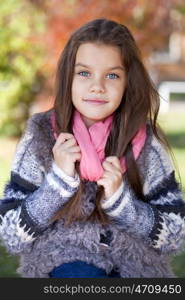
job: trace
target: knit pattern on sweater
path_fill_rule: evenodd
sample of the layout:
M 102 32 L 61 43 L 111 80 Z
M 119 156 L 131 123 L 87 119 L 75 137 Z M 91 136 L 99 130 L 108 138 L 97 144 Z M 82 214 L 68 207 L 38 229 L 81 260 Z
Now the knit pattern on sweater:
M 80 260 L 93 264 L 109 273 L 113 268 L 119 271 L 122 278 L 131 277 L 175 277 L 170 267 L 170 255 L 180 253 L 184 248 L 185 226 L 185 205 L 181 188 L 175 177 L 175 172 L 168 154 L 153 135 L 151 128 L 147 124 L 147 138 L 145 145 L 136 162 L 142 175 L 146 202 L 144 202 L 135 195 L 128 182 L 126 174 L 123 175 L 123 183 L 110 199 L 102 199 L 101 205 L 111 221 L 109 225 L 104 226 L 97 222 L 77 222 L 65 228 L 63 219 L 51 223 L 51 218 L 72 196 L 77 191 L 79 184 L 79 175 L 76 173 L 74 178 L 67 175 L 55 165 L 52 155 L 52 148 L 55 142 L 50 122 L 51 111 L 35 114 L 28 121 L 27 127 L 17 147 L 11 171 L 11 178 L 5 187 L 4 196 L 0 203 L 0 236 L 3 244 L 9 253 L 20 255 L 20 266 L 17 272 L 23 277 L 49 277 L 48 273 L 54 268 L 63 263 Z M 94 210 L 97 187 L 96 182 L 86 181 L 82 202 L 83 206 L 83 211 L 87 216 Z

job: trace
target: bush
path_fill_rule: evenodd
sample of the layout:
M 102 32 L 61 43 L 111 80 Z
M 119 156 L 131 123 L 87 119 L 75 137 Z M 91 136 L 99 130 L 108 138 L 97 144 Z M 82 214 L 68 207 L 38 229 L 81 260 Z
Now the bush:
M 44 74 L 40 71 L 42 64 L 42 59 L 44 51 L 43 43 L 41 44 L 36 38 L 44 29 L 44 16 L 28 2 L 24 0 L 8 0 L 0 2 L 0 41 L 1 45 L 0 58 L 0 126 L 0 135 L 11 136 L 19 136 L 22 132 L 25 121 L 28 117 L 30 104 L 34 99 L 36 95 L 40 92 L 44 78 Z

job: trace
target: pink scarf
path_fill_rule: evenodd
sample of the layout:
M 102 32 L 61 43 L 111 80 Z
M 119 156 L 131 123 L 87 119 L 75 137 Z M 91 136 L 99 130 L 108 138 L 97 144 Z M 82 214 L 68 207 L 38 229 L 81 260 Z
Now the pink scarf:
M 80 171 L 82 179 L 86 179 L 90 181 L 97 181 L 103 176 L 104 170 L 102 166 L 102 162 L 104 161 L 105 157 L 104 149 L 109 135 L 112 127 L 113 115 L 109 116 L 103 121 L 99 121 L 87 128 L 84 122 L 81 117 L 80 113 L 76 109 L 73 118 L 73 130 L 74 136 L 81 150 Z M 144 145 L 146 138 L 146 126 L 142 126 L 138 131 L 132 141 L 132 145 L 134 154 L 135 161 L 137 159 Z M 125 157 L 121 157 L 120 161 L 122 169 L 123 174 L 126 170 Z M 51 117 L 52 126 L 55 133 L 55 116 L 53 113 Z M 56 133 L 55 136 L 56 139 Z

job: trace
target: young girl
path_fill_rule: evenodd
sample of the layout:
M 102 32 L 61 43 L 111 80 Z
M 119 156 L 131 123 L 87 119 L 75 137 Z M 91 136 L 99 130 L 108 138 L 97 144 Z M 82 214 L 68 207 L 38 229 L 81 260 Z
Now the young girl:
M 127 27 L 108 19 L 96 19 L 86 24 L 72 34 L 59 60 L 56 81 L 56 97 L 53 109 L 46 112 L 34 114 L 28 121 L 25 133 L 18 145 L 12 166 L 10 182 L 6 186 L 3 200 L 0 205 L 1 222 L 0 235 L 4 245 L 9 253 L 20 256 L 20 266 L 17 272 L 23 277 L 58 277 L 62 278 L 95 277 L 176 277 L 170 267 L 170 257 L 182 251 L 185 234 L 185 206 L 181 189 L 175 178 L 175 173 L 162 130 L 156 123 L 159 109 L 159 97 L 151 82 L 142 62 L 139 51 L 133 38 Z

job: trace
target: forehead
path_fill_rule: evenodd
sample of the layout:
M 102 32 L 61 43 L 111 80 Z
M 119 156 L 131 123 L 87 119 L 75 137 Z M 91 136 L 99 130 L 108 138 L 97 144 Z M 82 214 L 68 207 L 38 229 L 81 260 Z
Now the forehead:
M 79 46 L 76 56 L 76 64 L 78 63 L 82 63 L 90 65 L 96 64 L 96 65 L 100 64 L 111 65 L 111 66 L 115 64 L 118 65 L 118 64 L 122 65 L 122 60 L 120 48 L 116 46 L 102 44 L 96 43 L 85 43 Z

